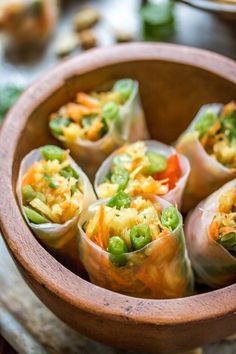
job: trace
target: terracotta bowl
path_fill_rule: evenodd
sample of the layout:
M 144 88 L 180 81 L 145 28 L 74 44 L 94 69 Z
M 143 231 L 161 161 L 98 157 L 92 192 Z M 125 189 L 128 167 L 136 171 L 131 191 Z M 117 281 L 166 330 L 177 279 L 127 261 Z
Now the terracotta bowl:
M 58 317 L 83 334 L 99 341 L 126 349 L 133 349 L 165 354 L 178 352 L 211 342 L 236 332 L 236 285 L 187 298 L 172 300 L 149 300 L 129 297 L 106 290 L 92 284 L 67 269 L 54 258 L 40 245 L 23 220 L 16 201 L 15 186 L 20 162 L 24 155 L 34 148 L 46 143 L 54 142 L 47 129 L 47 116 L 61 105 L 71 99 L 77 90 L 88 90 L 104 84 L 112 79 L 131 77 L 137 79 L 140 83 L 141 97 L 152 137 L 168 143 L 174 141 L 187 125 L 201 105 L 210 102 L 227 102 L 236 98 L 236 63 L 219 55 L 201 50 L 172 45 L 158 44 L 134 44 L 118 46 L 113 48 L 94 50 L 64 62 L 56 67 L 27 90 L 8 114 L 2 129 L 0 139 L 0 158 L 1 162 L 0 185 L 1 202 L 0 207 L 1 228 L 7 245 L 23 277 L 36 294 Z

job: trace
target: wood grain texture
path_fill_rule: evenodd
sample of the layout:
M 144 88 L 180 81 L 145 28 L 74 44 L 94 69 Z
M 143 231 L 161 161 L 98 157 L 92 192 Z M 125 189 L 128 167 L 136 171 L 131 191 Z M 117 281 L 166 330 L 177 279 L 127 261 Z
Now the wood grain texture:
M 133 44 L 104 49 L 94 50 L 65 62 L 58 66 L 26 91 L 8 115 L 0 134 L 0 158 L 2 162 L 0 178 L 0 193 L 3 203 L 0 203 L 0 215 L 1 227 L 9 249 L 19 269 L 26 281 L 41 300 L 56 314 L 67 323 L 82 333 L 95 339 L 121 348 L 147 350 L 154 353 L 174 353 L 217 340 L 236 331 L 236 305 L 235 301 L 236 285 L 212 292 L 183 299 L 171 300 L 143 300 L 114 293 L 91 284 L 67 269 L 53 258 L 34 238 L 22 218 L 15 199 L 15 184 L 21 159 L 28 151 L 45 143 L 54 142 L 47 130 L 47 116 L 74 95 L 77 90 L 91 89 L 113 79 L 124 77 L 131 77 L 139 80 L 142 98 L 148 124 L 153 137 L 168 142 L 173 141 L 188 124 L 191 118 L 202 104 L 212 102 L 228 102 L 236 97 L 236 63 L 219 55 L 200 50 L 173 45 Z

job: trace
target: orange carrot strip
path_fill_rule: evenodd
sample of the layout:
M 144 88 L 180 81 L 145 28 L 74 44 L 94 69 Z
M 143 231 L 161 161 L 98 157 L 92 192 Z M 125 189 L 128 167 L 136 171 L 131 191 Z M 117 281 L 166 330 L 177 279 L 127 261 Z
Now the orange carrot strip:
M 35 163 L 27 172 L 24 176 L 23 179 L 23 183 L 22 181 L 23 186 L 30 184 L 31 186 L 34 182 L 35 172 Z
M 105 209 L 105 208 L 103 204 L 101 205 L 100 206 L 99 222 L 98 229 L 98 236 L 99 242 L 102 248 L 105 249 L 104 243 L 103 240 L 104 221 Z
M 209 229 L 209 233 L 210 237 L 214 240 L 217 240 L 218 239 L 219 231 L 217 222 L 214 219 L 210 225 Z
M 98 101 L 92 97 L 85 93 L 81 92 L 79 92 L 76 97 L 76 101 L 81 104 L 89 108 L 96 108 L 98 105 Z

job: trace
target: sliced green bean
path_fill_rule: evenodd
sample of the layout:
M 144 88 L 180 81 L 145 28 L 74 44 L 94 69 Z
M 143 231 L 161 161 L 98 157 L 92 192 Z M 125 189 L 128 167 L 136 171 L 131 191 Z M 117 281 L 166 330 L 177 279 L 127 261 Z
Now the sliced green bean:
M 118 184 L 118 191 L 122 191 L 123 190 L 127 187 L 129 180 L 129 173 L 126 169 L 119 166 L 116 166 L 111 176 L 111 182 L 114 184 Z
M 145 246 L 152 241 L 152 239 L 150 229 L 147 224 L 140 224 L 135 226 L 131 229 L 130 234 L 131 242 L 134 250 L 138 250 L 143 248 Z
M 129 197 L 125 192 L 121 191 L 120 191 L 109 200 L 106 205 L 110 207 L 114 207 L 120 210 L 120 209 L 125 208 L 129 208 L 131 204 L 131 201 Z
M 161 221 L 162 225 L 166 226 L 169 229 L 173 231 L 178 225 L 180 220 L 179 221 L 179 217 L 178 212 L 176 208 L 172 206 L 170 206 L 166 208 L 162 211 L 161 217 Z
M 236 252 L 236 232 L 231 232 L 227 234 L 226 234 L 218 239 L 218 242 L 225 248 L 230 251 L 232 251 Z
M 149 162 L 148 171 L 149 174 L 154 174 L 156 173 L 165 171 L 167 167 L 167 161 L 166 157 L 161 154 L 152 152 L 149 152 L 146 154 Z
M 126 244 L 123 239 L 118 236 L 114 236 L 109 239 L 107 250 L 110 254 L 110 261 L 116 266 L 121 267 L 119 266 L 123 266 L 126 264 L 127 260 L 125 253 L 128 252 L 128 249 Z
M 59 147 L 54 145 L 46 145 L 40 149 L 41 155 L 47 160 L 54 161 L 52 160 L 57 160 L 60 162 L 62 162 L 64 158 L 64 155 L 65 151 Z
M 134 81 L 131 79 L 122 79 L 124 80 L 119 80 L 114 84 L 113 91 L 117 92 L 119 93 L 121 97 L 124 102 L 128 100 L 132 93 L 134 89 Z
M 50 222 L 50 221 L 45 217 L 40 214 L 31 208 L 25 206 L 23 207 L 26 215 L 30 222 L 37 224 L 51 223 Z
M 35 198 L 36 194 L 36 193 L 32 186 L 30 185 L 26 185 L 22 187 L 22 194 L 24 201 L 28 203 Z
M 57 117 L 49 122 L 49 126 L 52 132 L 57 136 L 62 135 L 63 133 L 62 127 L 64 126 L 65 127 L 69 126 L 71 122 L 70 119 L 61 117 Z
M 200 120 L 199 121 L 195 126 L 195 130 L 198 131 L 200 140 L 205 134 L 206 134 L 218 119 L 217 115 L 211 110 L 207 110 Z
M 114 102 L 110 101 L 105 104 L 102 109 L 102 118 L 106 125 L 109 127 L 112 121 L 113 121 L 118 117 L 119 113 L 119 106 Z

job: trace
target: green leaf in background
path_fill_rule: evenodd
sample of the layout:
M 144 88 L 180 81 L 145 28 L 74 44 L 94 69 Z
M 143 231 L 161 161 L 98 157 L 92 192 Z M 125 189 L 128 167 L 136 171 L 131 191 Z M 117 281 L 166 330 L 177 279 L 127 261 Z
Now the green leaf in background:
M 11 85 L 8 85 L 4 86 L 0 86 L 0 120 L 2 120 L 5 116 L 8 111 L 15 102 L 16 100 L 23 91 L 23 89 L 19 87 Z
M 143 26 L 143 36 L 145 40 L 162 40 L 167 39 L 173 34 L 174 30 L 174 25 L 175 21 L 174 14 L 174 6 L 172 0 L 158 0 L 154 1 L 149 0 L 141 9 L 141 15 Z

